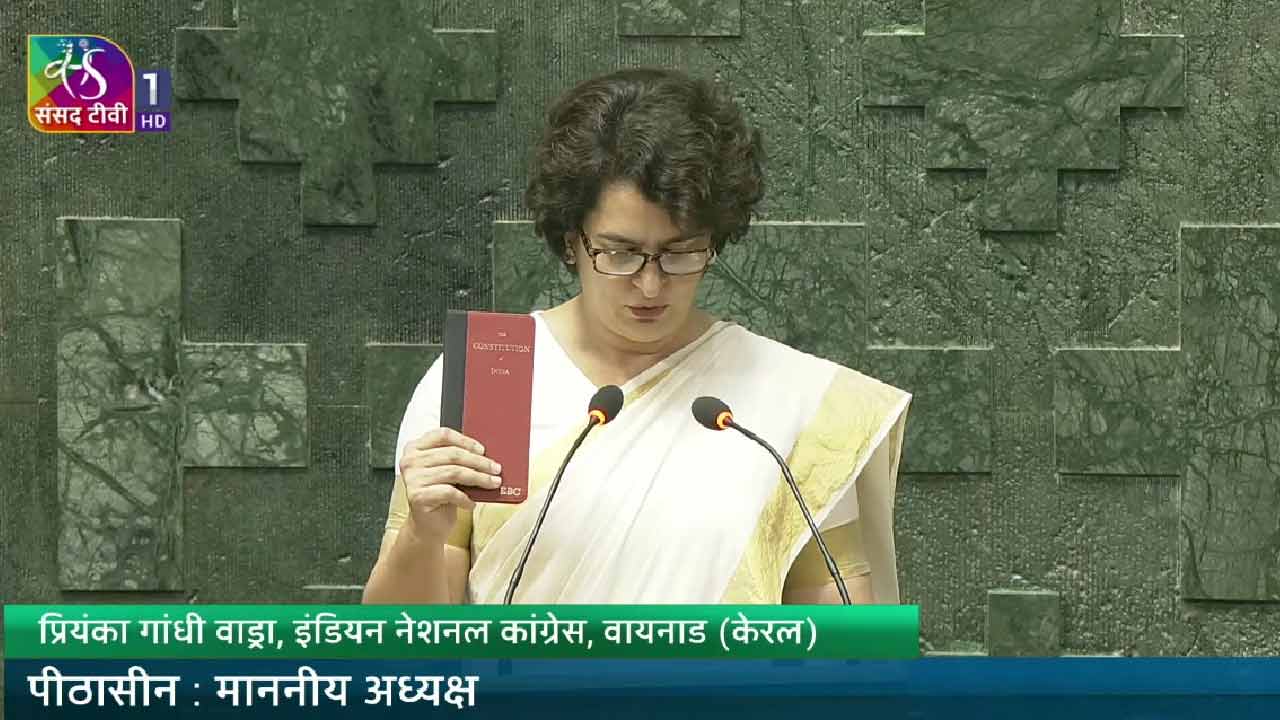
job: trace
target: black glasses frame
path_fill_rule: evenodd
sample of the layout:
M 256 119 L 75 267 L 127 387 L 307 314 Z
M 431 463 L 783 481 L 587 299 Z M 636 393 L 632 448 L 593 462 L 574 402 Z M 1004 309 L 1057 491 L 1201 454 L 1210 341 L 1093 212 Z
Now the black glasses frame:
M 665 251 L 658 253 L 651 253 L 629 250 L 612 250 L 595 248 L 591 246 L 589 238 L 586 232 L 579 227 L 579 233 L 584 249 L 591 258 L 593 270 L 601 274 L 616 277 L 625 277 L 637 274 L 643 271 L 650 261 L 656 262 L 658 267 L 664 274 L 674 276 L 685 276 L 703 273 L 715 262 L 717 254 L 714 248 L 709 248 L 685 251 Z M 599 269 L 597 259 L 600 254 L 623 254 L 643 257 L 642 265 L 634 271 L 626 273 L 605 272 Z M 668 271 L 663 264 L 662 257 L 672 255 L 693 255 L 696 254 L 707 254 L 707 261 L 700 269 L 693 271 L 676 273 Z

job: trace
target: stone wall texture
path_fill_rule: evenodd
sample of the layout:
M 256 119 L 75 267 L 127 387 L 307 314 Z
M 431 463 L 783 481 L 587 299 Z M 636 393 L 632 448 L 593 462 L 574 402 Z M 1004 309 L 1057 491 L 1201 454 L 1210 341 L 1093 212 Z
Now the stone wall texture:
M 395 427 L 415 380 L 439 351 L 445 308 L 532 310 L 573 294 L 574 284 L 533 237 L 521 201 L 530 150 L 548 102 L 580 79 L 628 65 L 677 66 L 722 84 L 763 131 L 769 154 L 767 200 L 747 242 L 731 247 L 702 288 L 707 306 L 760 332 L 899 384 L 916 394 L 898 498 L 897 530 L 904 600 L 921 605 L 926 650 L 1002 654 L 1280 654 L 1280 3 L 1275 0 L 460 0 L 27 0 L 0 3 L 0 89 L 10 111 L 0 132 L 0 602 L 355 602 L 374 559 L 389 492 Z M 138 67 L 171 67 L 176 81 L 171 134 L 42 135 L 17 110 L 25 95 L 26 33 L 100 33 L 123 45 Z

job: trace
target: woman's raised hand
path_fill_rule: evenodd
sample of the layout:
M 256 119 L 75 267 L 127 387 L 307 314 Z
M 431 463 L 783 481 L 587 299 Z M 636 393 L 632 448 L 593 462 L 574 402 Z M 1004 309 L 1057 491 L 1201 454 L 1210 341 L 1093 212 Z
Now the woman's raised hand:
M 459 486 L 493 489 L 500 485 L 500 465 L 484 456 L 484 448 L 479 442 L 452 429 L 442 427 L 431 430 L 407 444 L 400 459 L 399 470 L 405 486 L 410 515 L 417 535 L 424 540 L 443 543 L 457 522 L 457 509 L 470 510 L 476 503 L 462 491 Z

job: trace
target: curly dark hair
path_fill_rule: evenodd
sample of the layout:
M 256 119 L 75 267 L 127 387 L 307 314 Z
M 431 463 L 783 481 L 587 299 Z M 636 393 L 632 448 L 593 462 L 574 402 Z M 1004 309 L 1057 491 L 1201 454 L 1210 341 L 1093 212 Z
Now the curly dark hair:
M 747 127 L 739 107 L 705 80 L 693 78 L 677 70 L 642 68 L 623 70 L 584 81 L 559 98 L 550 108 L 545 129 L 534 156 L 524 202 L 534 216 L 536 233 L 544 238 L 555 256 L 565 261 L 565 233 L 576 232 L 588 212 L 595 207 L 602 189 L 614 181 L 632 181 L 649 200 L 668 210 L 676 224 L 686 231 L 709 229 L 715 251 L 745 236 L 755 207 L 764 194 L 763 171 L 764 151 L 759 130 Z

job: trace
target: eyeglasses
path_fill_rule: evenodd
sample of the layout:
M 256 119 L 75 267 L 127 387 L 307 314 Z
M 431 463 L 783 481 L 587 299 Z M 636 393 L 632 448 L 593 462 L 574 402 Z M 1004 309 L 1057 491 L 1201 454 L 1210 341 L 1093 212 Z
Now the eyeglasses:
M 659 253 L 649 253 L 626 250 L 613 250 L 593 248 L 585 231 L 580 229 L 579 233 L 585 250 L 592 259 L 594 269 L 601 274 L 616 276 L 626 276 L 635 274 L 643 270 L 650 260 L 656 261 L 662 272 L 668 275 L 691 275 L 703 272 L 715 259 L 716 255 L 714 249 L 708 248 L 686 251 L 666 251 Z

